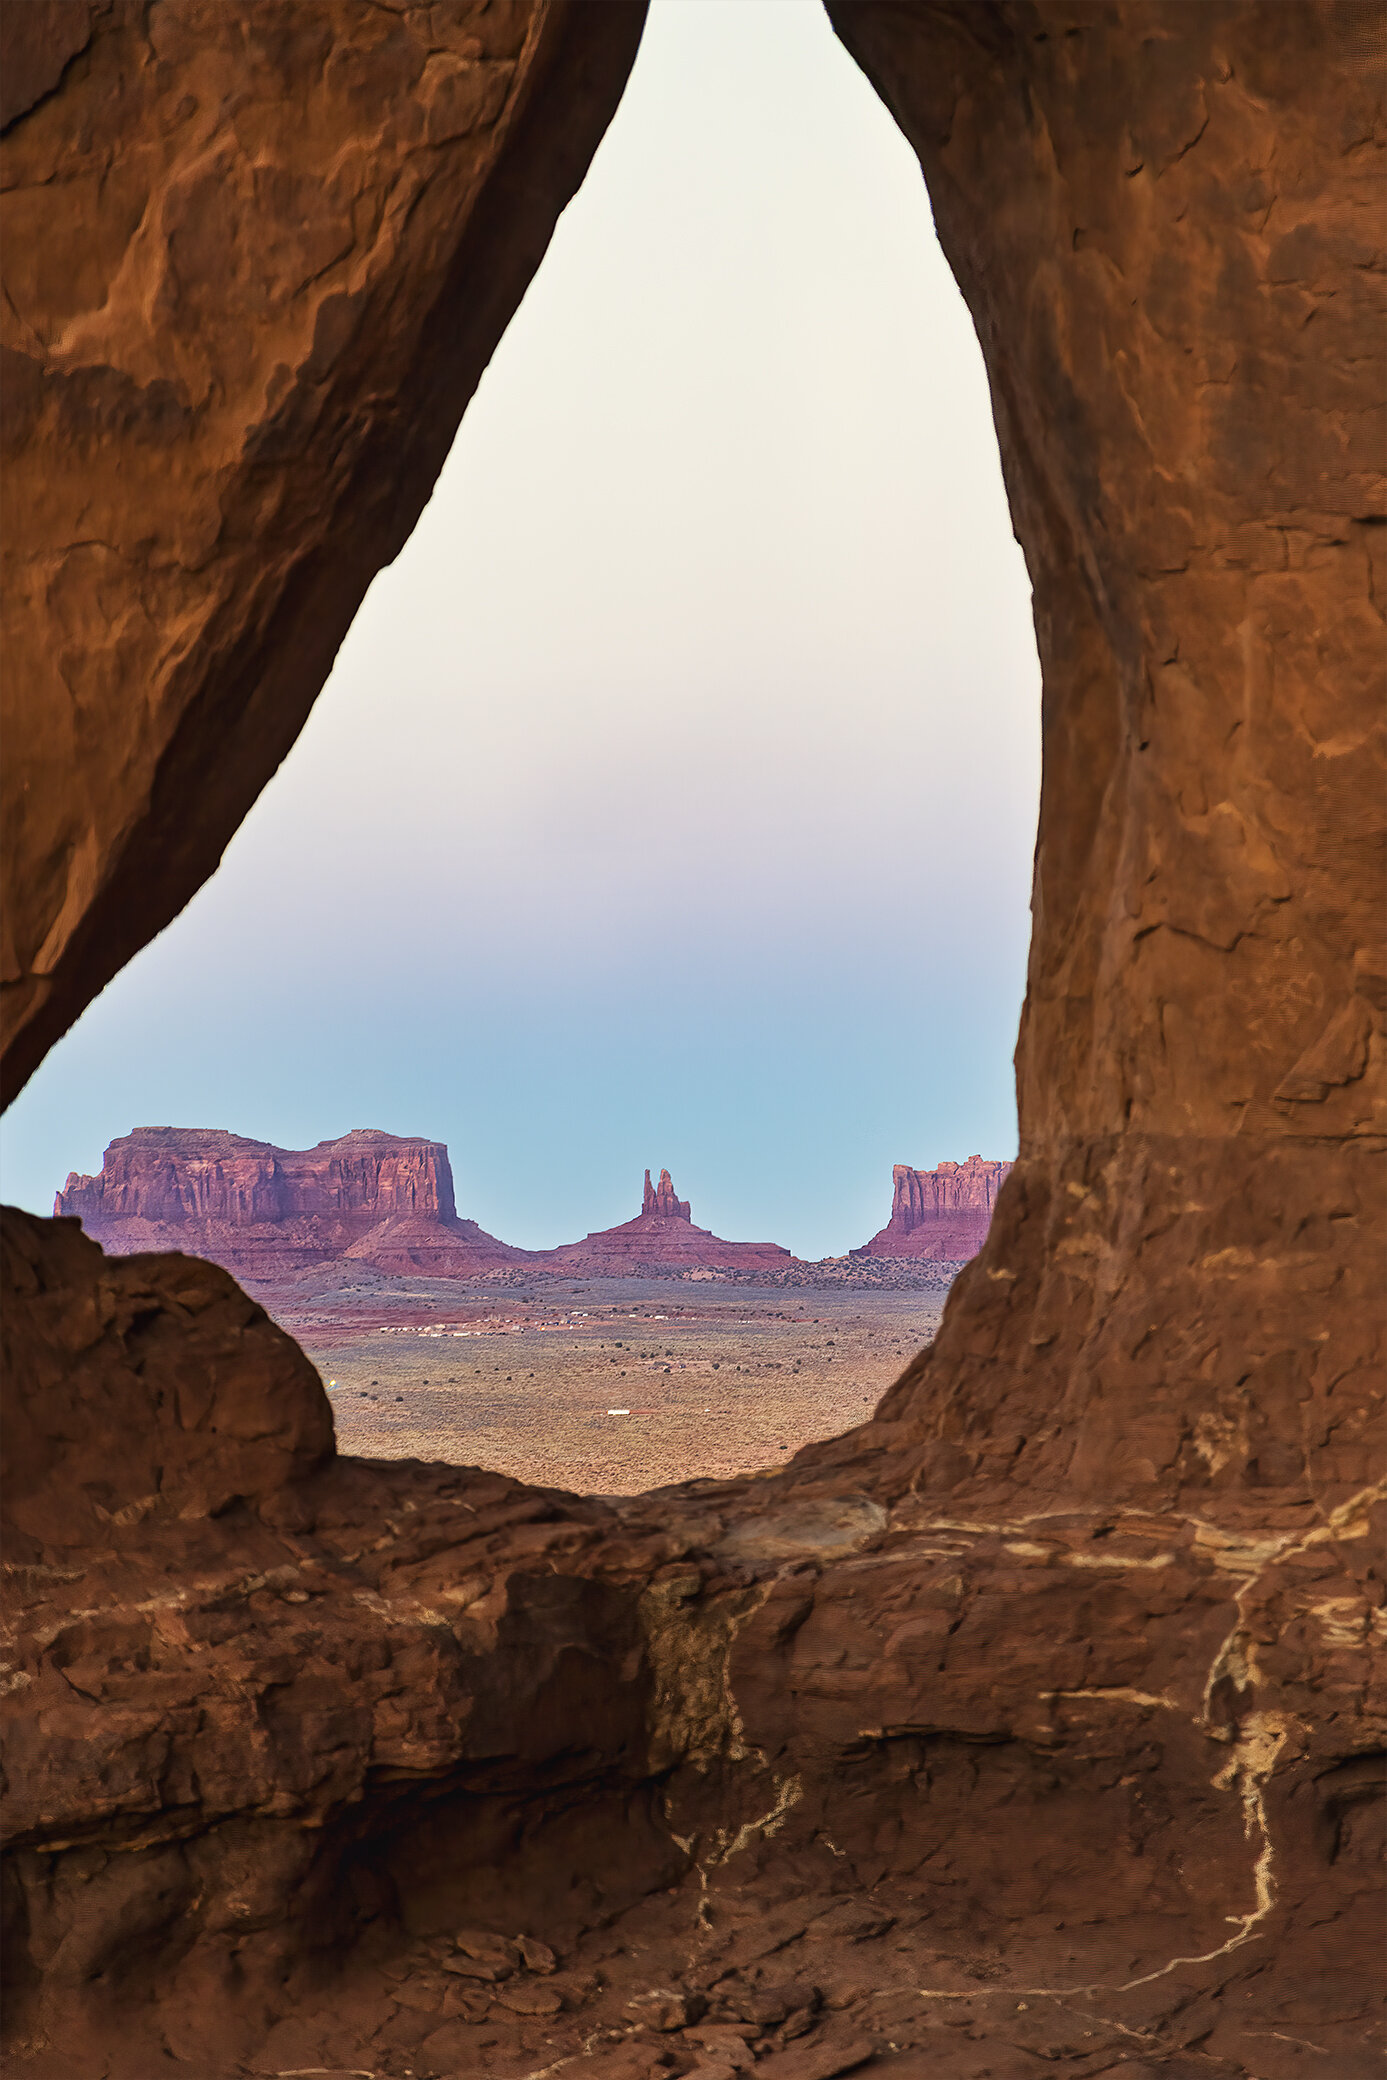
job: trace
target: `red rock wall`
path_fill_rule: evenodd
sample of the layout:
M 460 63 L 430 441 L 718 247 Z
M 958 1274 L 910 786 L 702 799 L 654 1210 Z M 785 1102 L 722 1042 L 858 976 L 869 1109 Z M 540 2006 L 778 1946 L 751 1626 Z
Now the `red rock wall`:
M 881 1411 L 904 1480 L 1025 1497 L 1068 1496 L 1205 1509 L 1233 1490 L 1342 1500 L 1378 1473 L 1364 1428 L 1381 1414 L 1384 1084 L 1383 603 L 1381 324 L 1381 23 L 1368 8 L 1299 6 L 1275 10 L 1236 0 L 1186 7 L 829 1 L 832 20 L 920 154 L 941 240 L 970 306 L 986 360 L 1011 509 L 1032 580 L 1043 677 L 1043 775 L 1027 996 L 1017 1053 L 1021 1148 L 980 1257 L 955 1287 L 940 1335 Z
M 1012 1167 L 1009 1162 L 987 1161 L 975 1154 L 962 1164 L 946 1161 L 928 1172 L 901 1165 L 894 1166 L 892 1211 L 888 1225 L 866 1244 L 861 1254 L 914 1257 L 938 1260 L 972 1258 L 985 1242 L 1000 1185 Z

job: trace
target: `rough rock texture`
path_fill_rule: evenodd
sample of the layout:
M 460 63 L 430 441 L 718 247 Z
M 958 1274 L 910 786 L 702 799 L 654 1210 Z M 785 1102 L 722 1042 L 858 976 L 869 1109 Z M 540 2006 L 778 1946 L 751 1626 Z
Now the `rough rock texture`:
M 7 1216 L 3 1232 L 4 1368 L 18 1388 L 7 1403 L 1 1496 L 14 1559 L 28 1546 L 90 1546 L 170 1499 L 209 1518 L 238 1503 L 259 1506 L 334 1453 L 332 1416 L 316 1372 L 299 1348 L 217 1267 L 174 1255 L 109 1260 L 74 1224 Z
M 652 1187 L 649 1170 L 645 1174 L 643 1209 L 638 1216 L 609 1230 L 590 1233 L 585 1239 L 535 1256 L 536 1266 L 556 1273 L 618 1276 L 683 1269 L 766 1270 L 789 1266 L 795 1261 L 788 1250 L 775 1244 L 728 1242 L 692 1224 L 689 1202 L 677 1198 L 668 1170 L 661 1170 L 658 1188 Z
M 720 2031 L 764 2080 L 823 2080 L 853 2065 L 935 2080 L 1162 2072 L 1177 2080 L 1291 2080 L 1310 2040 L 1342 2080 L 1363 2075 L 1375 1976 L 1382 1720 L 1382 1513 L 1226 1507 L 1220 1516 L 1082 1510 L 962 1519 L 943 1499 L 796 1479 L 696 1485 L 614 1506 L 529 1489 L 474 1469 L 336 1460 L 322 1387 L 295 1347 L 214 1268 L 183 1257 L 106 1258 L 75 1226 L 6 1213 L 6 1377 L 22 1416 L 6 1503 L 7 2023 L 12 2071 L 144 2080 L 155 2070 L 202 2080 L 303 2071 L 519 2076 L 578 2053 L 598 2080 L 645 2080 L 703 2065 L 696 2030 Z
M 1353 4 L 1266 10 L 1234 0 L 1197 7 L 852 3 L 829 14 L 921 156 L 943 245 L 970 305 L 986 359 L 1011 509 L 1032 577 L 1043 678 L 1043 774 L 1028 985 L 1017 1055 L 1021 1145 L 983 1252 L 958 1284 L 940 1335 L 880 1410 L 880 1446 L 903 1450 L 900 1478 L 1033 1510 L 1048 1499 L 1205 1510 L 1222 1494 L 1331 1509 L 1378 1471 L 1364 1427 L 1379 1414 L 1383 1351 L 1384 917 L 1382 635 L 1387 576 L 1382 469 L 1382 18 Z
M 675 1193 L 669 1171 L 661 1169 L 658 1187 L 652 1186 L 649 1169 L 645 1173 L 642 1214 L 655 1216 L 691 1220 L 690 1202 L 680 1200 Z
M 1000 1185 L 1012 1167 L 1009 1162 L 988 1160 L 974 1154 L 961 1165 L 947 1160 L 928 1172 L 897 1164 L 893 1170 L 893 1199 L 889 1222 L 856 1255 L 966 1260 L 976 1254 L 985 1242 Z
M 99 1257 L 73 1229 L 20 1220 L 6 1387 L 28 1409 L 50 1502 L 11 1532 L 9 2018 L 19 2071 L 535 2073 L 572 2053 L 604 2080 L 690 2070 L 700 2027 L 719 2029 L 717 2070 L 816 2080 L 853 2068 L 963 2080 L 1059 2073 L 1198 2080 L 1364 2075 L 1379 1948 L 1361 1886 L 1378 1878 L 1384 1580 L 1372 1502 L 1381 1467 L 1383 1021 L 1380 406 L 1381 10 L 1352 2 L 1182 6 L 1080 0 L 834 0 L 832 18 L 915 146 L 987 359 L 1012 509 L 1035 587 L 1046 740 L 1028 1000 L 1018 1050 L 1021 1154 L 936 1340 L 866 1426 L 769 1478 L 597 1507 L 464 1471 L 319 1461 L 312 1386 L 218 1272 Z M 23 715 L 3 772 L 16 883 L 16 1075 L 196 883 L 296 729 L 369 570 L 400 539 L 475 374 L 616 94 L 636 22 L 624 7 L 180 7 L 90 9 L 91 44 L 22 74 L 44 94 L 13 130 L 20 376 L 21 605 L 33 613 L 6 677 Z M 506 114 L 455 143 L 415 145 L 439 75 L 516 57 Z M 457 1974 L 454 1934 L 552 1939 L 563 1973 Z M 273 295 L 295 267 L 323 349 L 321 377 Z M 359 199 L 348 263 L 304 235 L 345 191 Z M 255 1463 L 207 1484 L 225 1409 Z
M 277 0 L 26 0 L 3 9 L 5 97 L 3 381 L 7 481 L 5 734 L 10 781 L 3 827 L 3 1082 L 8 1097 L 101 986 L 186 903 L 297 736 L 367 585 L 407 538 L 451 444 L 461 414 L 615 108 L 645 18 L 642 0 L 307 1 L 287 9 Z
M 217 1129 L 142 1128 L 109 1144 L 98 1176 L 71 1175 L 55 1201 L 55 1216 L 74 1218 L 111 1254 L 179 1250 L 206 1257 L 243 1277 L 267 1278 L 345 1257 L 385 1270 L 460 1276 L 527 1260 L 527 1253 L 488 1236 L 474 1221 L 458 1219 L 448 1151 L 443 1144 L 363 1128 L 305 1151 L 286 1150 Z

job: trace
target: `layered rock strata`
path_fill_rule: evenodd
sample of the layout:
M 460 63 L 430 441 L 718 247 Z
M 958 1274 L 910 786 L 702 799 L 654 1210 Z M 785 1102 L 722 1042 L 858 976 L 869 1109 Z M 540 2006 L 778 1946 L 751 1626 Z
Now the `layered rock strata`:
M 7 1263 L 7 1389 L 28 1412 L 10 1542 L 8 2018 L 17 2070 L 531 2072 L 584 2049 L 601 2078 L 691 2066 L 697 2055 L 656 1997 L 751 2030 L 751 2064 L 779 2080 L 853 2069 L 1283 2078 L 1369 2068 L 1383 1715 L 1381 1530 L 1383 1024 L 1380 359 L 1382 65 L 1376 8 L 1199 5 L 1055 0 L 832 0 L 829 14 L 915 148 L 986 358 L 1014 523 L 1030 567 L 1043 672 L 1044 767 L 1027 1002 L 1017 1051 L 1021 1144 L 984 1248 L 954 1287 L 939 1336 L 864 1427 L 767 1478 L 613 1505 L 530 1492 L 465 1469 L 373 1466 L 324 1456 L 319 1390 L 212 1268 L 102 1255 L 74 1229 L 16 1218 Z M 115 968 L 186 900 L 298 730 L 357 598 L 409 529 L 471 387 L 617 99 L 640 9 L 549 6 L 48 7 L 33 1 L 11 137 L 12 514 L 19 516 L 5 790 L 13 1086 Z M 528 1987 L 449 2012 L 448 1935 L 475 1925 L 551 1938 L 575 1970 L 554 2007 Z
M 894 1165 L 892 1210 L 888 1224 L 855 1254 L 876 1257 L 902 1257 L 963 1261 L 977 1254 L 985 1242 L 1000 1185 L 1012 1167 L 1009 1162 L 986 1160 L 976 1154 L 962 1164 L 946 1161 L 929 1171 Z
M 219 1129 L 143 1128 L 110 1143 L 97 1176 L 71 1175 L 55 1201 L 54 1216 L 80 1219 L 86 1232 L 114 1254 L 177 1250 L 206 1257 L 243 1277 L 265 1279 L 344 1258 L 383 1270 L 464 1276 L 527 1260 L 527 1253 L 488 1236 L 474 1221 L 458 1219 L 448 1149 L 442 1144 L 362 1128 L 304 1151 L 285 1150 Z
M 780 1244 L 728 1242 L 691 1223 L 690 1203 L 677 1198 L 668 1170 L 661 1170 L 658 1187 L 652 1187 L 649 1170 L 645 1174 L 642 1212 L 630 1221 L 537 1256 L 536 1263 L 552 1271 L 600 1276 L 619 1276 L 666 1271 L 675 1272 L 694 1269 L 757 1271 L 789 1267 L 796 1259 Z
M 3 1489 L 11 1630 L 6 1649 L 8 2044 L 15 2073 L 213 2080 L 297 2070 L 517 2076 L 571 2057 L 599 2080 L 646 2080 L 699 2067 L 799 2080 L 843 2070 L 1012 2075 L 1168 2073 L 1171 2080 L 1294 2080 L 1306 2029 L 1337 2073 L 1359 2073 L 1374 1996 L 1383 1684 L 1369 1645 L 1380 1626 L 1382 1513 L 1363 1495 L 1332 1511 L 1227 1494 L 1200 1513 L 1083 1509 L 969 1516 L 887 1478 L 704 1483 L 623 1504 L 532 1490 L 477 1469 L 337 1460 L 322 1386 L 293 1344 L 215 1267 L 177 1256 L 108 1258 L 73 1225 L 4 1215 L 5 1375 L 14 1394 Z M 700 2026 L 739 2046 L 734 2067 L 699 2052 Z

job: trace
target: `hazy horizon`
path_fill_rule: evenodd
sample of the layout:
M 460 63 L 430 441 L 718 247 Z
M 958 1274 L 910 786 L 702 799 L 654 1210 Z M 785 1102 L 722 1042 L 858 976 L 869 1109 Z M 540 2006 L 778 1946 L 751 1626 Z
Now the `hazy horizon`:
M 546 1248 L 632 1216 L 644 1168 L 669 1168 L 698 1225 L 815 1259 L 859 1245 L 887 1219 L 893 1164 L 1016 1154 L 1012 1053 L 1023 985 L 1039 769 L 1039 684 L 1025 568 L 1010 531 L 980 351 L 933 232 L 915 157 L 811 0 L 656 0 L 627 96 L 478 392 L 416 534 L 368 595 L 302 737 L 190 907 L 110 985 L 34 1077 L 3 1123 L 4 1195 L 46 1213 L 69 1171 L 95 1172 L 107 1142 L 139 1125 L 215 1126 L 300 1149 L 366 1124 L 448 1143 L 461 1213 L 510 1242 Z

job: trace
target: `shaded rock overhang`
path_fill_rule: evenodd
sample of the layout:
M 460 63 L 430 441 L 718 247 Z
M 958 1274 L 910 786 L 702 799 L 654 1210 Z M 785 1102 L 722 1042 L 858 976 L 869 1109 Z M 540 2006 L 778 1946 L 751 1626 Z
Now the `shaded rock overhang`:
M 5 886 L 1 1086 L 6 1104 L 95 993 L 187 903 L 296 739 L 372 577 L 398 554 L 427 500 L 467 404 L 614 112 L 644 24 L 645 0 L 383 9 L 348 0 L 287 10 L 270 0 L 232 10 L 195 0 L 150 10 L 138 0 L 35 0 L 5 9 L 9 217 L 4 382 L 8 487 Z

